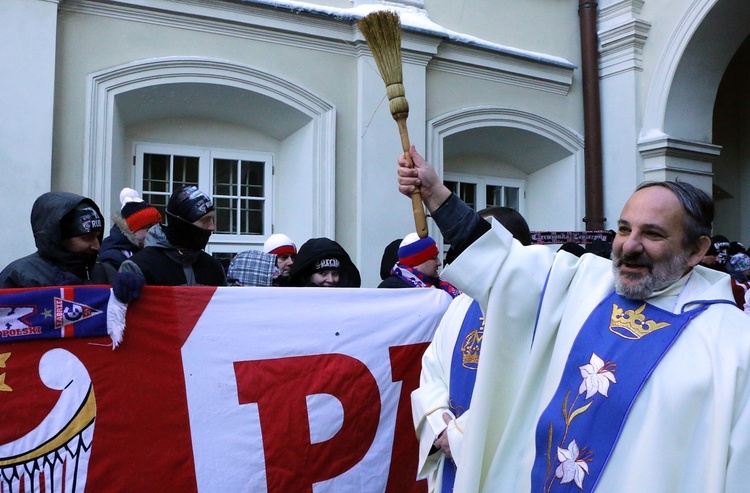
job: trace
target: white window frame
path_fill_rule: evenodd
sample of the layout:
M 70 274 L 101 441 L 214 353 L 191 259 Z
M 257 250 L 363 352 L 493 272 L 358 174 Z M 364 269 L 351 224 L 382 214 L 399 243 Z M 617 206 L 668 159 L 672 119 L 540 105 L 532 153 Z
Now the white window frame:
M 483 175 L 461 173 L 445 172 L 443 181 L 450 181 L 462 183 L 468 183 L 476 185 L 476 203 L 477 211 L 487 207 L 486 185 L 514 188 L 519 189 L 519 197 L 518 212 L 523 216 L 525 212 L 525 190 L 526 184 L 525 180 L 498 177 Z
M 187 156 L 199 158 L 199 179 L 198 188 L 205 192 L 214 200 L 213 193 L 214 186 L 212 169 L 213 159 L 223 159 L 265 162 L 264 173 L 264 189 L 263 234 L 227 234 L 213 233 L 205 250 L 209 253 L 235 253 L 255 247 L 259 248 L 272 233 L 273 225 L 273 154 L 268 152 L 200 147 L 195 146 L 148 142 L 134 142 L 133 149 L 135 168 L 133 188 L 143 194 L 143 154 L 157 154 Z

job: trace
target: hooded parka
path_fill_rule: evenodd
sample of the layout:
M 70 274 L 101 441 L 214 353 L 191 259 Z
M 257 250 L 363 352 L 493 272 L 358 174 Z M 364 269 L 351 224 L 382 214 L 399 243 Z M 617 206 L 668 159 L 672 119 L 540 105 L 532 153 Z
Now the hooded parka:
M 33 204 L 31 214 L 31 225 L 37 249 L 35 253 L 13 261 L 0 272 L 0 287 L 5 288 L 53 286 L 85 284 L 110 284 L 116 273 L 115 269 L 110 266 L 98 263 L 89 264 L 79 255 L 72 253 L 64 248 L 60 222 L 63 217 L 82 203 L 92 207 L 103 218 L 101 212 L 93 200 L 69 192 L 47 192 L 39 197 Z M 103 238 L 103 229 L 99 236 L 100 244 Z

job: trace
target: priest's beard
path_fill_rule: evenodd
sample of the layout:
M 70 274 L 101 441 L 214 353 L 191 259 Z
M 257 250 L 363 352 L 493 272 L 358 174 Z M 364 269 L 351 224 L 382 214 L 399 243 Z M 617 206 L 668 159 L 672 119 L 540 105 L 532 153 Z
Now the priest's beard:
M 683 276 L 687 268 L 689 255 L 686 251 L 655 264 L 649 259 L 640 255 L 613 255 L 613 274 L 615 278 L 615 287 L 617 294 L 633 300 L 644 300 L 654 293 L 671 285 Z M 650 272 L 644 276 L 638 276 L 622 273 L 620 267 L 624 263 L 633 263 L 648 266 Z M 623 284 L 623 279 L 631 281 Z

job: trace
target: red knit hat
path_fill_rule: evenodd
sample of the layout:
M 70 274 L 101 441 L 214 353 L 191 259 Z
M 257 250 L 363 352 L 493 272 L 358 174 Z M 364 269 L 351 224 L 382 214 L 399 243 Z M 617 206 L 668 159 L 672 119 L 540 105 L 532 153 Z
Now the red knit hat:
M 154 207 L 140 198 L 137 191 L 129 188 L 124 188 L 120 194 L 120 200 L 122 205 L 121 214 L 131 232 L 135 232 L 141 229 L 160 223 L 162 219 L 160 212 Z

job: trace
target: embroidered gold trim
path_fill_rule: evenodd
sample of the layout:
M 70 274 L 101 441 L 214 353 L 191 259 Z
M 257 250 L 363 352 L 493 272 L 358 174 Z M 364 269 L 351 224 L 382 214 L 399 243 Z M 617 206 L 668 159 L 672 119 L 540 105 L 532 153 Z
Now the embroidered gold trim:
M 643 312 L 647 304 L 645 303 L 635 310 L 623 310 L 615 303 L 613 306 L 611 318 L 610 331 L 623 338 L 633 340 L 640 339 L 656 331 L 672 325 L 667 322 L 661 322 L 653 320 L 647 320 Z

